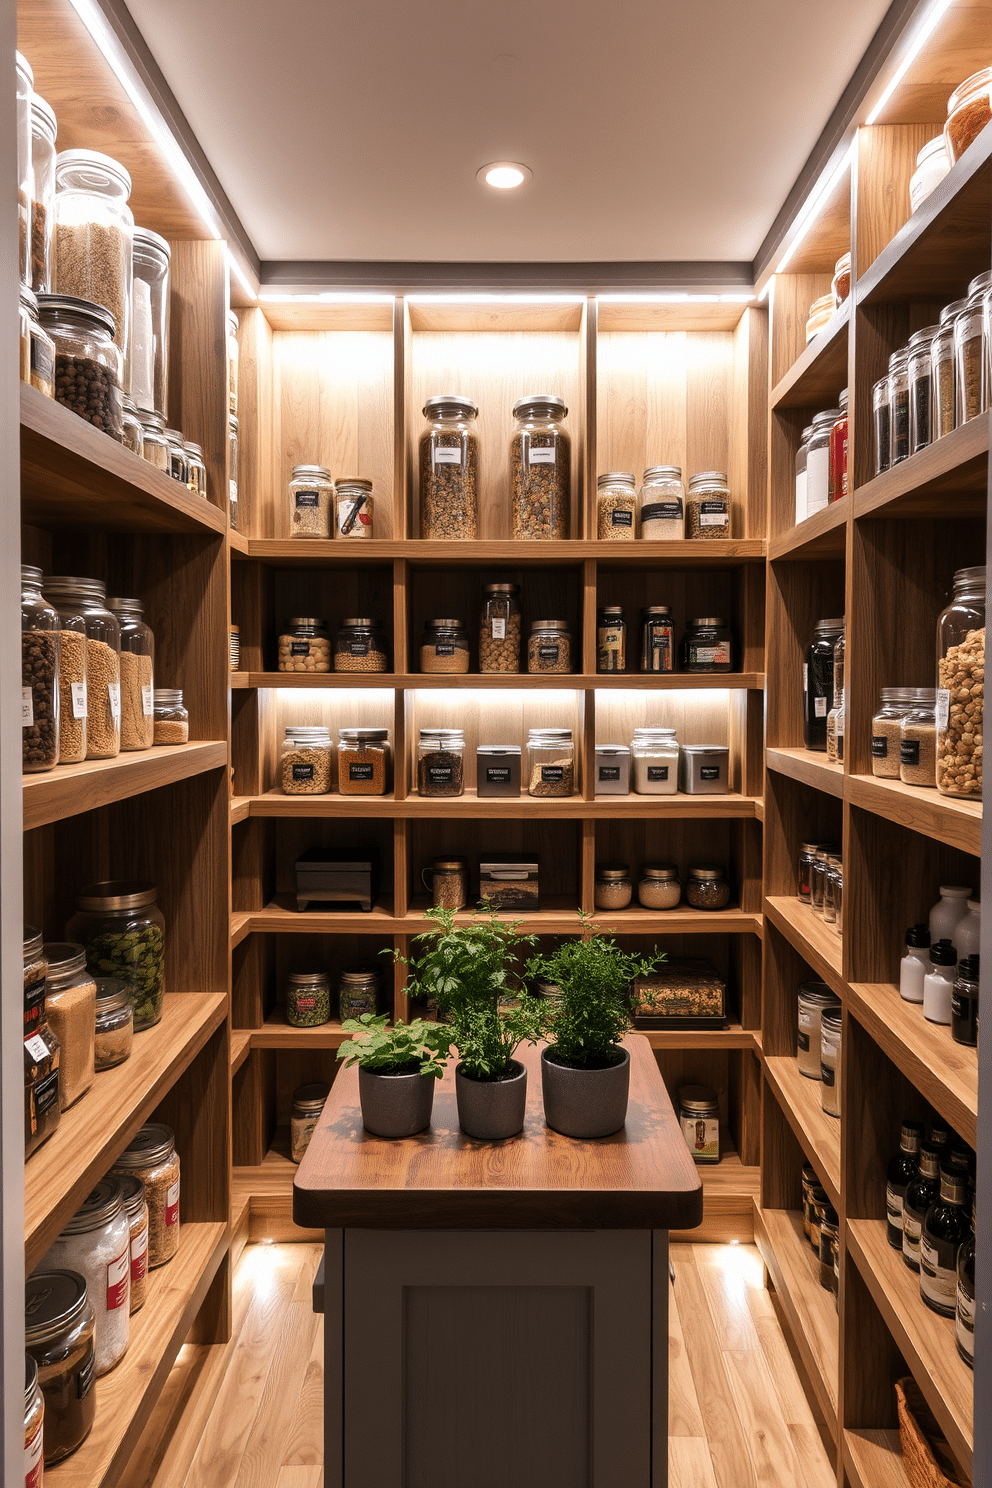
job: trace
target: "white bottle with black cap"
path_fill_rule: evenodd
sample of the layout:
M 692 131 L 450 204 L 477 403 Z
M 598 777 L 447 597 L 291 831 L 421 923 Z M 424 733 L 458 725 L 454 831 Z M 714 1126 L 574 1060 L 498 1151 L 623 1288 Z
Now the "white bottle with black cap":
M 900 962 L 900 975 L 899 988 L 901 997 L 909 1002 L 922 1004 L 924 1000 L 924 979 L 930 967 L 930 955 L 931 936 L 927 924 L 921 923 L 908 928 L 905 935 L 905 953 Z
M 952 997 L 957 965 L 957 957 L 953 943 L 945 937 L 930 946 L 930 969 L 924 977 L 923 990 L 923 1011 L 926 1020 L 940 1024 L 950 1024 Z

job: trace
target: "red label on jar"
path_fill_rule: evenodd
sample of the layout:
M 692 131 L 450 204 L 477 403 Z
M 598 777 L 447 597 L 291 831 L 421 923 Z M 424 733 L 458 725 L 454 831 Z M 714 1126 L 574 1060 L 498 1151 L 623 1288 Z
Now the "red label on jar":
M 148 1267 L 148 1230 L 147 1225 L 130 1243 L 130 1271 L 132 1284 L 141 1280 L 146 1276 Z
M 127 1246 L 120 1256 L 107 1265 L 107 1310 L 111 1311 L 127 1305 L 129 1300 L 129 1256 L 130 1246 Z
M 41 1488 L 43 1481 L 43 1422 L 39 1422 L 37 1429 L 29 1441 L 24 1446 L 25 1488 Z
M 297 996 L 295 999 L 295 1005 L 297 1012 L 306 1012 L 313 1011 L 316 1006 L 316 998 L 311 996 Z
M 179 1225 L 179 1212 L 180 1182 L 178 1177 L 174 1184 L 170 1186 L 166 1194 L 164 1214 L 165 1224 L 168 1227 Z

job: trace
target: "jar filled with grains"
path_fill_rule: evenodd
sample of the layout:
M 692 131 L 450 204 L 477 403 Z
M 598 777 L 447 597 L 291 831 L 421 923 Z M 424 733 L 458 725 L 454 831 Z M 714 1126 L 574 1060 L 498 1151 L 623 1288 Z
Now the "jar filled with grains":
M 293 467 L 288 489 L 290 537 L 330 539 L 331 535 L 331 510 L 335 485 L 328 470 L 318 465 L 297 465 Z
M 595 866 L 594 891 L 594 905 L 597 910 L 621 910 L 628 907 L 633 897 L 633 885 L 630 875 L 629 865 L 617 863 L 600 863 Z
M 676 794 L 678 786 L 679 747 L 674 728 L 635 728 L 631 751 L 632 790 L 637 794 Z
M 374 500 L 371 480 L 356 477 L 337 480 L 335 484 L 335 536 L 345 539 L 371 539 L 374 535 Z
M 54 399 L 119 442 L 123 440 L 122 359 L 119 347 L 114 343 L 114 320 L 102 307 L 67 295 L 38 295 L 40 323 L 55 347 Z
M 61 1115 L 60 1092 L 60 1045 L 48 1026 L 45 1009 L 48 963 L 43 952 L 43 939 L 40 931 L 26 924 L 23 928 L 23 1009 L 25 1158 L 29 1157 L 58 1127 Z
M 730 887 L 727 881 L 725 869 L 719 866 L 698 864 L 689 866 L 687 877 L 685 895 L 687 903 L 695 909 L 715 911 L 724 909 L 730 901 Z
M 980 276 L 969 285 L 969 293 L 965 305 L 954 319 L 954 335 L 956 382 L 956 422 L 958 426 L 977 417 L 983 410 L 983 378 L 984 356 L 982 317 L 982 279 L 990 276 Z
M 186 483 L 189 490 L 205 500 L 207 496 L 207 475 L 201 445 L 190 441 L 184 441 L 184 450 L 187 474 Z
M 129 1146 L 119 1156 L 114 1168 L 115 1174 L 133 1173 L 143 1179 L 149 1214 L 148 1266 L 153 1269 L 171 1260 L 179 1249 L 180 1233 L 180 1160 L 176 1151 L 174 1134 L 170 1128 L 162 1124 L 147 1124 L 141 1128 Z
M 872 773 L 878 778 L 898 779 L 902 720 L 913 707 L 915 700 L 915 689 L 896 687 L 881 688 L 879 707 L 872 721 L 871 745 Z
M 122 441 L 125 447 L 142 459 L 144 437 L 141 423 L 136 406 L 131 399 L 124 397 L 122 401 L 123 410 L 122 419 Z
M 22 772 L 29 773 L 48 771 L 59 761 L 60 733 L 60 620 L 56 609 L 42 597 L 42 570 L 29 565 L 21 565 L 22 684 Z
M 341 795 L 383 796 L 392 788 L 392 757 L 388 730 L 384 728 L 340 728 L 339 733 L 338 758 L 338 789 Z
M 649 606 L 641 609 L 641 637 L 640 670 L 646 673 L 670 673 L 674 671 L 675 634 L 671 609 L 667 606 Z
M 148 463 L 165 474 L 169 474 L 169 451 L 165 431 L 165 418 L 153 411 L 139 407 L 137 411 L 142 429 L 142 458 Z
M 915 697 L 912 708 L 900 722 L 900 766 L 899 777 L 903 784 L 934 787 L 936 783 L 936 746 L 935 689 L 914 689 Z
M 134 230 L 130 348 L 127 363 L 126 389 L 138 406 L 151 407 L 165 417 L 168 407 L 169 342 L 170 330 L 170 271 L 171 249 L 167 240 L 149 229 L 139 227 Z
M 85 622 L 86 636 L 87 759 L 116 758 L 121 748 L 122 705 L 121 700 L 120 625 L 117 617 L 105 605 L 105 585 L 98 580 L 65 576 L 51 576 L 44 581 L 45 594 L 54 602 L 77 604 Z
M 330 793 L 332 776 L 332 748 L 329 731 L 327 727 L 287 726 L 280 754 L 280 781 L 283 792 L 290 795 L 310 795 Z
M 530 728 L 528 735 L 528 763 L 529 777 L 528 794 L 534 797 L 570 797 L 574 790 L 574 748 L 572 731 L 568 729 L 550 729 Z
M 514 540 L 566 540 L 570 537 L 571 440 L 561 425 L 569 412 L 560 396 L 530 394 L 518 400 L 513 409 L 515 425 L 510 442 L 510 491 Z
M 27 1278 L 25 1288 L 25 1345 L 38 1367 L 38 1377 L 44 1399 L 44 1464 L 48 1467 L 64 1459 L 79 1448 L 92 1430 L 96 1412 L 95 1373 L 95 1317 L 85 1278 L 75 1270 L 45 1271 L 38 1269 Z
M 528 643 L 528 674 L 554 673 L 570 673 L 572 669 L 571 645 L 571 634 L 567 621 L 556 619 L 544 619 L 532 621 Z
M 95 1373 L 98 1378 L 108 1373 L 123 1358 L 129 1344 L 130 1280 L 130 1239 L 128 1219 L 124 1212 L 122 1191 L 116 1175 L 111 1174 L 98 1182 L 50 1248 L 41 1264 L 44 1271 L 69 1270 L 84 1276 L 95 1315 Z
M 88 969 L 95 975 L 116 977 L 129 984 L 134 1010 L 134 1030 L 138 1032 L 160 1022 L 165 988 L 165 920 L 157 905 L 157 887 L 152 883 L 141 880 L 117 880 L 90 885 L 77 895 L 75 901 L 77 912 L 66 926 L 66 939 L 80 943 L 86 948 Z
M 26 1352 L 25 1357 L 24 1430 L 24 1453 L 23 1457 L 25 1488 L 39 1488 L 42 1482 L 44 1443 L 44 1398 L 40 1387 L 38 1366 L 31 1354 Z
M 299 1028 L 320 1026 L 330 1021 L 330 978 L 326 972 L 309 972 L 299 971 L 290 973 L 287 980 L 285 999 L 286 1022 L 291 1026 Z
M 239 451 L 239 423 L 237 418 L 231 415 L 228 422 L 228 460 L 229 518 L 231 529 L 238 531 Z
M 873 386 L 872 397 L 875 446 L 875 476 L 887 471 L 890 464 L 890 426 L 889 381 L 887 376 L 878 380 Z
M 148 749 L 154 743 L 154 679 L 153 675 L 154 637 L 151 629 L 143 619 L 143 606 L 139 600 L 130 598 L 110 598 L 106 607 L 117 617 L 120 629 L 121 715 L 121 748 L 126 751 Z
M 37 293 L 51 290 L 52 246 L 54 222 L 57 121 L 53 109 L 39 94 L 33 93 L 31 99 L 31 169 L 33 186 L 31 208 L 31 288 Z
M 422 870 L 422 881 L 431 893 L 432 906 L 455 910 L 464 909 L 468 902 L 468 862 L 466 857 L 446 855 L 434 859 L 430 867 Z
M 168 473 L 172 479 L 182 486 L 187 484 L 187 470 L 185 446 L 181 430 L 166 427 L 165 432 L 169 457 Z
M 343 619 L 334 637 L 334 672 L 381 673 L 388 671 L 387 645 L 384 633 L 377 620 L 370 617 L 352 617 Z
M 464 794 L 464 731 L 459 729 L 420 729 L 417 767 L 418 793 L 425 797 L 455 797 Z
M 320 1082 L 314 1082 L 296 1088 L 293 1092 L 291 1114 L 291 1160 L 297 1164 L 301 1162 L 316 1128 L 330 1089 L 330 1085 Z
M 643 908 L 662 910 L 674 909 L 681 901 L 682 887 L 679 879 L 677 865 L 670 863 L 649 863 L 642 866 L 640 880 L 638 886 L 638 900 Z
M 640 538 L 647 540 L 682 540 L 685 536 L 685 494 L 680 467 L 659 465 L 645 469 L 639 497 Z
M 725 472 L 709 471 L 695 474 L 690 478 L 687 501 L 687 536 L 692 539 L 730 539 L 732 530 L 730 490 Z
M 841 1079 L 842 1071 L 841 1052 L 842 1030 L 842 1010 L 839 1006 L 825 1009 L 821 1016 L 821 1107 L 829 1115 L 839 1119 L 841 1114 Z
M 87 746 L 87 648 L 86 623 L 82 608 L 74 595 L 60 592 L 51 594 L 50 602 L 58 613 L 60 625 L 59 642 L 59 764 L 79 763 L 86 758 Z
M 933 440 L 932 353 L 932 344 L 940 329 L 938 324 L 919 329 L 910 336 L 908 347 L 907 373 L 909 386 L 910 430 L 910 454 L 915 453 L 929 445 Z
M 627 629 L 623 608 L 619 606 L 601 606 L 597 612 L 597 673 L 620 673 L 626 671 L 626 651 Z
M 117 1174 L 117 1181 L 120 1185 L 123 1207 L 129 1226 L 130 1292 L 130 1316 L 140 1309 L 146 1299 L 149 1240 L 149 1211 L 144 1192 L 144 1181 L 135 1173 Z
M 325 621 L 316 617 L 296 617 L 289 620 L 285 631 L 278 638 L 278 671 L 283 672 L 301 672 L 326 673 L 331 671 L 331 644 L 329 630 Z
M 637 500 L 635 478 L 632 472 L 609 472 L 597 476 L 597 535 L 600 541 L 633 541 L 636 533 L 635 521 Z
M 130 1057 L 133 1047 L 133 1009 L 129 984 L 115 978 L 96 977 L 94 1058 L 96 1071 L 112 1068 L 124 1062 Z
M 111 332 L 126 363 L 129 349 L 134 218 L 127 204 L 131 189 L 130 175 L 118 162 L 105 155 L 84 148 L 60 152 L 55 165 L 55 194 L 54 289 L 59 296 L 72 296 L 102 306 L 112 319 L 115 329 Z
M 473 540 L 477 537 L 479 443 L 477 429 L 478 408 L 470 398 L 449 394 L 429 398 L 422 410 L 427 424 L 419 443 L 420 501 L 420 536 L 424 539 Z
M 521 615 L 519 599 L 521 586 L 511 583 L 491 583 L 484 586 L 479 624 L 479 669 L 481 673 L 518 673 L 520 669 Z
M 20 288 L 21 335 L 21 378 L 48 398 L 55 398 L 55 343 L 40 323 L 37 299 L 24 285 Z
M 933 437 L 938 438 L 952 432 L 956 425 L 956 374 L 954 344 L 954 321 L 957 315 L 966 305 L 963 299 L 947 305 L 940 313 L 938 331 L 931 344 L 931 370 Z
M 938 676 L 936 785 L 941 794 L 981 800 L 982 788 L 986 566 L 980 565 L 955 572 L 952 601 L 939 616 L 937 631 Z
M 156 689 L 153 694 L 153 744 L 158 745 L 178 745 L 187 743 L 189 736 L 189 721 L 188 712 L 184 705 L 182 689 Z
M 381 997 L 381 974 L 374 968 L 362 967 L 342 970 L 338 982 L 339 1018 L 343 1022 L 349 1019 L 358 1019 L 365 1014 L 376 1014 Z
M 45 943 L 44 952 L 49 964 L 45 1002 L 46 1018 L 60 1045 L 60 1102 L 63 1110 L 67 1109 L 89 1089 L 95 1077 L 95 1052 L 96 986 L 93 974 L 86 969 L 86 951 L 75 943 Z
M 461 618 L 441 618 L 426 621 L 420 642 L 420 670 L 425 673 L 464 674 L 468 672 L 470 655 L 468 633 Z
M 910 427 L 908 361 L 908 348 L 902 348 L 893 353 L 889 360 L 889 415 L 890 437 L 890 467 L 909 457 L 910 449 Z

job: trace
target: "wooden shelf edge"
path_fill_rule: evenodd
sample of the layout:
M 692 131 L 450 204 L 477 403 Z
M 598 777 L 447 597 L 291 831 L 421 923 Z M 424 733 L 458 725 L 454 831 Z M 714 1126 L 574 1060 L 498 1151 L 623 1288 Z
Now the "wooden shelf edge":
M 230 811 L 230 821 L 232 826 L 248 819 L 250 812 L 250 797 L 244 796 L 236 796 L 231 798 Z
M 849 297 L 834 313 L 827 325 L 809 342 L 787 373 L 771 391 L 770 408 L 774 411 L 782 408 L 811 406 L 821 395 L 820 383 L 829 378 L 824 368 L 829 363 L 831 376 L 836 362 L 840 363 L 838 392 L 846 381 L 847 330 L 850 317 L 851 301 Z M 818 372 L 822 375 L 817 380 L 817 386 L 807 391 L 805 385 L 814 381 L 813 374 Z
M 843 1434 L 843 1460 L 852 1488 L 911 1488 L 902 1455 L 899 1429 L 846 1429 Z
M 974 486 L 973 499 L 966 504 L 981 512 L 986 506 L 985 474 L 990 441 L 990 412 L 986 411 L 974 419 L 948 433 L 916 454 L 892 467 L 857 489 L 854 494 L 854 518 L 915 515 L 922 500 L 943 492 L 960 494 L 961 487 Z
M 911 786 L 866 775 L 848 775 L 845 780 L 845 799 L 853 805 L 977 857 L 981 855 L 982 815 L 981 803 L 940 795 L 935 788 Z
M 767 545 L 764 538 L 754 538 L 653 542 L 640 539 L 625 544 L 579 539 L 555 542 L 473 541 L 451 542 L 416 539 L 394 539 L 352 543 L 334 539 L 310 540 L 248 537 L 248 557 L 282 566 L 375 565 L 401 558 L 423 566 L 466 565 L 560 566 L 597 558 L 609 567 L 643 564 L 705 566 L 733 565 L 765 559 Z
M 826 1299 L 826 1293 L 812 1273 L 812 1251 L 809 1245 L 810 1264 L 806 1267 L 798 1246 L 802 1243 L 796 1233 L 789 1211 L 764 1209 L 758 1204 L 755 1211 L 755 1240 L 786 1312 L 793 1338 L 831 1435 L 836 1441 L 838 1428 L 837 1405 L 839 1358 L 839 1316 L 835 1315 L 836 1337 L 827 1340 L 829 1356 L 823 1357 L 822 1341 L 813 1336 L 811 1324 L 811 1305 L 820 1302 L 819 1292 Z M 831 1292 L 828 1306 L 832 1314 L 834 1310 Z
M 846 529 L 851 503 L 847 497 L 836 501 L 771 539 L 769 543 L 769 561 L 803 561 L 815 558 L 843 556 L 846 544 Z
M 843 1000 L 846 996 L 847 984 L 842 975 L 842 951 L 841 938 L 824 926 L 824 922 L 809 908 L 799 904 L 797 900 L 783 896 L 765 898 L 765 915 L 816 972 L 819 978 L 828 984 Z
M 844 795 L 844 770 L 842 765 L 835 765 L 828 761 L 826 756 L 807 749 L 770 747 L 765 750 L 766 765 L 768 769 L 785 775 L 799 782 L 839 798 Z
M 226 766 L 228 761 L 227 741 L 194 741 L 184 745 L 158 746 L 148 750 L 123 752 L 113 759 L 84 761 L 80 764 L 57 766 L 52 771 L 23 776 L 23 828 L 29 830 L 55 822 Z
M 770 1057 L 762 1053 L 762 1063 L 767 1081 L 797 1140 L 816 1170 L 833 1206 L 839 1213 L 843 1212 L 840 1197 L 841 1182 L 839 1121 L 836 1134 L 830 1133 L 830 1147 L 828 1151 L 824 1136 L 816 1129 L 817 1124 L 801 1101 L 795 1100 L 790 1092 L 804 1090 L 806 1085 L 819 1087 L 818 1082 L 808 1081 L 800 1074 L 794 1059 L 782 1056 Z M 833 1121 L 824 1114 L 823 1121 Z
M 242 557 L 249 557 L 249 540 L 244 535 L 232 528 L 228 526 L 228 541 L 232 554 Z
M 484 819 L 550 819 L 573 820 L 601 817 L 624 819 L 753 819 L 761 798 L 739 794 L 650 796 L 602 797 L 586 800 L 577 794 L 567 799 L 534 799 L 525 794 L 513 799 L 481 799 L 472 790 L 457 798 L 422 798 L 413 794 L 399 801 L 392 797 L 351 797 L 333 793 L 323 796 L 289 797 L 277 788 L 248 798 L 248 812 L 251 817 L 381 817 L 406 819 L 414 817 Z
M 239 1070 L 246 1060 L 252 1048 L 252 1035 L 250 1030 L 244 1030 L 232 1029 L 230 1037 L 231 1043 L 231 1072 L 232 1076 Z
M 508 674 L 470 672 L 456 675 L 379 673 L 375 674 L 341 673 L 308 674 L 252 671 L 232 673 L 231 687 L 235 689 L 280 689 L 339 690 L 376 688 L 405 691 L 460 689 L 504 691 L 552 690 L 557 691 L 630 690 L 669 691 L 764 691 L 766 674 L 757 672 L 721 674 L 675 673 L 661 675 L 650 673 L 536 675 L 524 672 Z

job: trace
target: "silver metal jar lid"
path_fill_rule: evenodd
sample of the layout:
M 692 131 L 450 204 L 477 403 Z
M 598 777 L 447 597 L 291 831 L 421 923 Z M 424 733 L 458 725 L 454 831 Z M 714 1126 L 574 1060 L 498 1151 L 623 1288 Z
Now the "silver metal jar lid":
M 480 411 L 477 406 L 470 398 L 460 395 L 450 394 L 432 396 L 426 401 L 422 411 L 425 417 L 442 416 L 447 411 L 454 415 L 463 414 L 475 419 Z
M 569 630 L 568 622 L 561 619 L 539 619 L 531 622 L 531 632 L 546 631 L 556 631 L 568 634 Z
M 643 483 L 651 484 L 669 480 L 681 482 L 682 470 L 679 466 L 657 465 L 645 469 L 643 475 Z
M 92 911 L 144 908 L 155 904 L 157 896 L 157 885 L 150 881 L 136 880 L 112 880 L 89 885 L 75 897 L 76 909 Z
M 548 394 L 530 394 L 522 396 L 515 404 L 512 411 L 513 418 L 519 418 L 528 413 L 534 413 L 545 411 L 557 418 L 563 418 L 567 416 L 568 410 L 561 396 Z
M 714 1109 L 718 1109 L 718 1100 L 716 1091 L 709 1087 L 693 1084 L 679 1087 L 677 1093 L 677 1099 L 679 1106 L 688 1112 L 703 1115 L 712 1113 Z
M 724 868 L 716 865 L 706 864 L 690 865 L 688 871 L 690 877 L 697 880 L 722 879 L 726 876 Z
M 124 1212 L 130 1217 L 140 1213 L 145 1201 L 144 1195 L 145 1187 L 144 1180 L 136 1173 L 130 1172 L 118 1175 L 118 1181 L 120 1188 Z
M 175 1140 L 173 1131 L 164 1124 L 150 1123 L 142 1127 L 129 1145 L 118 1157 L 114 1165 L 115 1169 L 140 1170 L 152 1168 L 172 1157 L 175 1153 Z
M 387 728 L 340 728 L 339 733 L 339 739 L 343 742 L 380 742 L 388 740 L 389 732 Z
M 700 617 L 694 618 L 688 621 L 688 625 L 690 629 L 707 628 L 722 628 L 726 626 L 727 622 L 723 617 Z
M 313 477 L 331 482 L 331 474 L 327 468 L 317 465 L 301 464 L 293 467 L 290 479 L 292 483 L 298 479 Z
M 432 619 L 425 622 L 425 629 L 436 630 L 463 630 L 465 627 L 465 622 L 458 618 L 452 618 L 442 618 Z
M 372 491 L 373 483 L 370 479 L 356 477 L 352 478 L 338 478 L 335 483 L 335 490 L 338 495 L 352 495 L 367 494 Z
M 699 472 L 692 475 L 689 482 L 690 488 L 698 484 L 716 484 L 727 485 L 727 473 L 722 471 L 714 470 L 709 471 Z
M 129 983 L 120 979 L 107 977 L 103 978 L 96 978 L 96 1016 L 98 1025 L 101 1018 L 131 1005 L 132 990 Z
M 301 971 L 295 971 L 288 974 L 288 981 L 292 986 L 301 987 L 319 988 L 329 984 L 329 978 L 327 973 L 322 971 L 313 972 Z
M 25 1340 L 29 1347 L 47 1342 L 70 1329 L 76 1321 L 85 1314 L 88 1304 L 87 1284 L 83 1276 L 76 1271 L 59 1269 L 33 1272 L 27 1279 L 25 1286 Z
M 521 746 L 515 745 L 497 745 L 491 744 L 483 745 L 479 744 L 477 748 L 477 755 L 484 756 L 512 757 L 521 755 L 522 751 Z
M 79 1209 L 68 1221 L 62 1231 L 62 1236 L 86 1233 L 102 1228 L 122 1212 L 123 1198 L 120 1184 L 115 1176 L 109 1176 L 104 1178 L 95 1186 Z
M 326 628 L 326 621 L 319 617 L 291 617 L 288 622 L 288 626 L 296 628 Z
M 103 306 L 76 296 L 42 293 L 37 294 L 39 317 L 43 324 L 48 316 L 57 316 L 64 313 L 79 317 L 106 331 L 112 340 L 116 334 L 116 321 L 114 315 Z
M 43 952 L 49 963 L 48 979 L 50 991 L 54 989 L 52 983 L 59 983 L 85 969 L 86 961 L 86 952 L 84 947 L 76 943 L 66 942 L 62 943 L 44 943 Z
M 633 487 L 635 484 L 635 476 L 633 472 L 607 472 L 597 476 L 597 487 L 614 484 L 628 484 Z
M 312 1082 L 296 1088 L 293 1093 L 292 1102 L 293 1108 L 301 1114 L 308 1114 L 319 1113 L 325 1103 L 330 1091 L 330 1085 L 320 1082 Z

